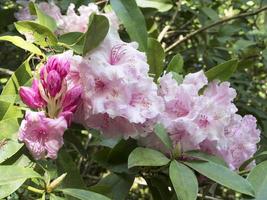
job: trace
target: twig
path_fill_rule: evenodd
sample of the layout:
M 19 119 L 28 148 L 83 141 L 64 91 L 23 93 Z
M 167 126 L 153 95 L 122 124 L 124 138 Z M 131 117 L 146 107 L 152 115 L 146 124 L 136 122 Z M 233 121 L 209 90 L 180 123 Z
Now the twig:
M 13 74 L 13 71 L 9 70 L 10 69 L 0 68 L 0 74 L 11 75 Z
M 103 1 L 98 1 L 97 0 L 96 5 L 99 5 L 103 3 L 107 3 L 109 1 L 107 0 L 101 0 Z
M 175 11 L 174 15 L 173 15 L 171 20 L 169 24 L 165 26 L 161 32 L 158 36 L 157 40 L 160 42 L 161 42 L 165 35 L 171 27 L 171 26 L 174 22 L 177 16 L 178 12 L 178 5 L 177 8 Z
M 230 21 L 241 18 L 246 17 L 252 16 L 264 11 L 267 10 L 267 6 L 264 6 L 254 11 L 241 14 L 226 18 L 215 22 L 207 26 L 201 28 L 187 35 L 181 39 L 176 40 L 174 43 L 167 48 L 166 48 L 165 52 L 167 52 L 169 51 L 178 45 L 187 40 L 204 31 L 213 27 L 227 22 Z
M 210 200 L 221 200 L 223 199 L 219 199 L 214 197 L 209 196 L 205 196 L 204 195 L 205 199 Z M 203 195 L 201 194 L 197 194 L 198 197 L 203 197 Z

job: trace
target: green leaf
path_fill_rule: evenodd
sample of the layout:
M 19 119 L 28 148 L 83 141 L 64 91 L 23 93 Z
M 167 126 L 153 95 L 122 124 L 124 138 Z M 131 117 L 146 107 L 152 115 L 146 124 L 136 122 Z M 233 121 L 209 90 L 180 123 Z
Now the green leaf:
M 97 192 L 109 197 L 113 200 L 121 200 L 126 198 L 132 186 L 134 179 L 134 175 L 124 174 L 118 174 L 112 173 L 102 179 L 95 185 L 89 188 L 91 189 L 92 191 Z
M 60 43 L 63 43 L 70 46 L 73 45 L 79 41 L 84 34 L 80 32 L 71 32 L 64 34 L 58 37 L 60 38 L 58 39 Z
M 195 200 L 197 199 L 198 189 L 198 182 L 195 175 L 190 168 L 189 168 L 183 164 L 180 163 L 175 160 L 173 160 L 170 165 L 169 171 L 169 175 L 174 188 L 178 199 L 181 200 Z
M 172 1 L 170 0 L 136 0 L 138 6 L 144 8 L 154 8 L 158 10 L 160 12 L 165 12 L 169 10 L 173 7 Z
M 101 15 L 93 14 L 91 15 L 90 15 L 88 27 L 87 32 L 86 31 L 84 38 L 85 36 L 84 42 L 83 55 L 84 55 L 89 52 L 95 48 L 103 41 L 107 34 L 109 29 L 109 23 L 108 19 L 105 16 Z
M 207 7 L 202 7 L 201 9 L 206 16 L 207 16 L 213 21 L 219 20 L 219 17 L 216 11 L 211 8 Z
M 3 120 L 11 118 L 19 118 L 23 117 L 23 115 L 20 109 L 19 108 L 19 107 L 13 105 L 13 103 L 6 102 L 4 101 L 0 101 L 0 121 Z
M 267 185 L 267 175 L 266 171 L 267 167 L 267 161 L 264 161 L 256 166 L 249 174 L 247 178 L 247 180 L 251 183 L 255 190 L 256 195 L 254 196 L 256 197 L 255 200 L 265 200 L 267 196 L 267 189 L 266 191 Z
M 19 166 L 13 165 L 0 165 L 0 171 L 5 173 L 3 177 L 3 175 L 0 176 L 0 185 L 4 185 L 11 184 L 17 181 L 22 179 L 37 178 L 41 178 L 41 176 L 31 168 L 27 168 Z
M 19 88 L 20 86 L 24 86 L 25 85 L 31 80 L 32 76 L 31 67 L 30 69 L 29 61 L 31 58 L 30 56 L 28 59 L 24 61 L 12 75 L 6 84 L 2 91 L 1 95 L 11 95 L 18 94 Z
M 28 34 L 33 36 L 34 38 L 34 43 L 35 43 L 43 47 L 46 47 L 53 46 L 57 45 L 57 39 L 53 32 L 46 27 L 40 24 L 30 21 L 19 21 L 15 23 L 15 25 L 16 29 L 22 34 Z
M 172 73 L 172 77 L 175 81 L 176 80 L 177 83 L 180 84 L 183 82 L 183 76 L 175 72 L 170 72 Z
M 183 162 L 187 165 L 201 174 L 218 183 L 229 188 L 241 193 L 246 194 L 252 196 L 254 196 L 254 191 L 250 183 L 245 179 L 229 169 L 221 165 L 211 162 L 202 162 L 192 161 L 190 162 Z
M 155 74 L 155 79 L 156 81 L 163 71 L 165 55 L 164 51 L 161 45 L 157 40 L 153 38 L 149 38 L 148 41 L 147 56 L 148 63 L 150 67 L 149 73 Z
M 0 185 L 0 199 L 2 199 L 8 196 L 17 190 L 26 180 L 27 179 L 20 179 L 16 181 L 11 183 L 11 184 Z
M 154 128 L 154 131 L 155 133 L 163 143 L 168 149 L 172 149 L 173 145 L 172 147 L 172 144 L 171 140 L 167 132 L 166 131 L 166 130 L 162 124 L 156 124 Z
M 18 119 L 16 118 L 11 118 L 4 120 L 0 121 L 0 140 L 7 139 L 16 139 L 17 137 L 17 132 L 19 128 Z
M 67 175 L 63 181 L 61 185 L 64 187 L 70 187 L 81 188 L 85 188 L 85 185 L 81 176 L 77 168 L 77 166 L 73 161 L 71 157 L 68 152 L 67 153 L 65 149 L 61 149 L 58 155 L 58 160 L 57 158 L 56 162 L 58 173 L 59 174 L 67 173 Z
M 262 157 L 267 157 L 267 151 L 262 151 L 264 152 L 261 152 L 255 155 L 251 158 L 247 160 L 239 167 L 239 171 L 245 170 L 245 169 L 252 161 Z
M 152 149 L 140 147 L 137 147 L 137 148 L 133 150 L 129 156 L 128 161 L 128 168 L 130 168 L 138 166 L 163 166 L 168 164 L 170 160 L 163 154 L 160 152 Z
M 209 81 L 211 81 L 215 79 L 218 79 L 222 81 L 228 80 L 232 74 L 236 71 L 238 65 L 238 61 L 236 59 L 232 59 L 232 60 L 227 61 L 224 63 L 218 65 L 212 68 L 205 73 Z
M 40 49 L 33 44 L 24 40 L 24 39 L 18 36 L 1 36 L 0 39 L 0 41 L 6 41 L 10 42 L 16 46 L 23 49 L 35 54 L 39 55 L 43 55 L 43 54 Z
M 184 62 L 183 58 L 179 53 L 173 57 L 168 66 L 166 70 L 168 72 L 172 71 L 173 72 L 177 72 L 175 73 L 181 74 L 183 72 L 183 68 Z
M 50 198 L 48 199 L 53 200 L 64 200 L 65 198 L 57 196 L 53 194 L 50 194 Z
M 56 30 L 57 26 L 56 21 L 50 16 L 45 13 L 40 9 L 39 9 L 37 5 L 32 2 L 30 2 L 29 5 L 30 9 L 33 13 L 37 15 L 37 22 L 41 25 L 45 26 L 46 27 L 51 31 L 54 32 Z
M 12 156 L 18 151 L 20 150 L 23 145 L 22 143 L 18 143 L 17 141 L 11 140 L 7 140 L 3 139 L 5 140 L 0 141 L 0 163 L 4 162 L 6 160 Z
M 224 160 L 216 156 L 205 153 L 200 151 L 194 150 L 190 151 L 188 151 L 183 154 L 186 156 L 187 156 L 195 158 L 206 161 L 213 162 L 217 164 L 222 165 L 226 167 L 227 167 L 227 165 Z
M 139 8 L 138 8 L 136 3 L 135 0 L 111 0 L 110 2 L 113 9 L 123 23 L 126 28 L 126 29 L 132 40 L 138 42 L 141 51 L 146 51 L 147 47 L 147 31 L 146 26 L 145 19 L 142 13 Z
M 74 189 L 70 188 L 71 189 L 63 189 L 59 190 L 61 191 L 65 194 L 69 195 L 76 198 L 80 200 L 110 200 L 110 199 L 100 194 L 85 190 L 78 189 Z

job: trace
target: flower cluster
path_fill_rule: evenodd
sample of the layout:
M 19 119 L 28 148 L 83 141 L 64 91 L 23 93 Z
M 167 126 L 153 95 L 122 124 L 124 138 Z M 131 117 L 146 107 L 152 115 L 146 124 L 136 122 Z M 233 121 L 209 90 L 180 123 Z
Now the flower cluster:
M 78 8 L 77 9 L 78 13 L 75 12 L 75 6 L 72 2 L 69 6 L 65 15 L 62 14 L 59 7 L 52 2 L 53 3 L 40 2 L 42 3 L 37 4 L 40 10 L 41 10 L 55 20 L 57 24 L 57 28 L 56 33 L 58 34 L 62 34 L 70 32 L 84 32 L 87 30 L 89 17 L 92 13 L 101 14 L 107 17 L 109 20 L 110 25 L 115 29 L 119 29 L 119 22 L 114 12 L 100 13 L 100 12 L 97 5 L 93 3 L 89 3 L 88 6 L 83 5 Z M 28 20 L 34 20 L 35 16 L 31 15 L 28 7 L 29 1 L 19 1 L 19 3 L 24 7 L 18 11 L 15 15 L 16 18 L 21 21 Z
M 230 168 L 235 169 L 239 167 L 242 163 L 253 155 L 256 151 L 256 145 L 260 139 L 260 132 L 256 127 L 256 120 L 253 116 L 249 115 L 242 117 L 236 113 L 237 109 L 233 103 L 233 101 L 236 95 L 236 91 L 230 87 L 230 82 L 224 82 L 220 83 L 216 81 L 209 83 L 203 71 L 187 75 L 180 85 L 173 78 L 171 73 L 166 74 L 160 79 L 159 94 L 163 97 L 165 104 L 165 111 L 159 115 L 158 122 L 163 124 L 166 128 L 173 142 L 174 147 L 177 146 L 183 151 L 194 150 L 198 149 L 208 153 L 217 155 L 223 158 L 228 163 Z M 151 134 L 143 144 L 153 147 L 163 148 Z M 152 141 L 150 144 L 148 141 Z
M 47 63 L 40 68 L 40 77 L 33 80 L 32 87 L 20 87 L 19 94 L 22 100 L 27 106 L 36 111 L 27 111 L 26 116 L 21 125 L 19 132 L 19 140 L 25 142 L 26 145 L 30 150 L 35 158 L 38 159 L 45 157 L 56 158 L 57 153 L 63 144 L 63 136 L 64 132 L 70 124 L 73 115 L 80 103 L 82 90 L 80 85 L 71 83 L 74 82 L 69 78 L 70 66 L 70 59 L 72 56 L 72 52 L 65 52 L 67 53 L 49 57 Z
M 38 112 L 28 111 L 20 129 L 20 140 L 26 143 L 36 159 L 45 157 L 56 158 L 57 151 L 63 144 L 62 135 L 73 119 L 87 128 L 99 129 L 105 137 L 123 137 L 123 138 L 144 136 L 142 140 L 144 145 L 161 149 L 161 145 L 153 132 L 153 128 L 156 123 L 161 123 L 166 128 L 175 147 L 179 146 L 182 151 L 194 150 L 198 149 L 216 155 L 223 157 L 232 169 L 238 168 L 242 162 L 251 157 L 256 152 L 256 145 L 259 141 L 260 133 L 256 126 L 256 119 L 249 115 L 242 117 L 236 113 L 237 109 L 233 102 L 237 92 L 230 87 L 230 83 L 214 81 L 209 83 L 203 71 L 186 75 L 182 83 L 178 84 L 170 72 L 160 78 L 158 86 L 148 74 L 149 68 L 145 54 L 137 50 L 137 43 L 126 43 L 121 40 L 117 31 L 118 21 L 114 12 L 103 14 L 109 19 L 111 26 L 107 36 L 99 46 L 83 57 L 73 54 L 69 51 L 62 54 L 50 57 L 45 65 L 41 67 L 39 77 L 33 80 L 32 88 L 21 87 L 20 95 L 24 103 Z M 79 15 L 75 12 L 73 3 L 70 5 L 65 15 L 61 15 L 60 9 L 53 4 L 42 3 L 38 6 L 57 21 L 58 28 L 55 33 L 60 34 L 74 31 L 85 32 L 87 28 L 88 17 L 93 13 L 101 14 L 95 4 L 91 4 L 78 8 Z M 32 19 L 26 9 L 17 14 L 17 18 L 21 20 Z

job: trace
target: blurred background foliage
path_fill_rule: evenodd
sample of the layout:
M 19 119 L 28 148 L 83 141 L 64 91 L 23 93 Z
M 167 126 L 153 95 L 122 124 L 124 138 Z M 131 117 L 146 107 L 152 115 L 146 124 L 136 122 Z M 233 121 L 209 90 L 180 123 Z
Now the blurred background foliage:
M 262 140 L 261 150 L 267 150 L 267 98 L 266 94 L 267 84 L 267 10 L 258 13 L 252 13 L 258 10 L 267 6 L 267 0 L 186 0 L 137 0 L 138 5 L 142 7 L 141 9 L 146 19 L 149 36 L 158 39 L 162 44 L 166 52 L 166 57 L 165 64 L 167 65 L 173 56 L 179 53 L 183 56 L 184 62 L 184 74 L 202 69 L 206 70 L 216 65 L 232 58 L 238 58 L 239 62 L 237 71 L 230 79 L 233 87 L 237 90 L 238 96 L 236 103 L 239 109 L 240 114 L 250 113 L 256 116 L 263 133 Z M 100 168 L 96 162 L 90 159 L 94 153 L 94 147 L 88 144 L 87 133 L 76 136 L 80 140 L 84 141 L 82 149 L 86 152 L 91 152 L 85 155 L 80 151 L 81 156 L 73 156 L 78 167 L 87 185 L 92 185 L 98 182 L 100 178 L 106 171 Z M 10 75 L 25 59 L 27 55 L 24 51 L 6 42 L 0 42 L 0 91 Z M 18 35 L 12 23 L 16 21 L 14 14 L 20 7 L 15 1 L 7 0 L 0 0 L 0 35 Z M 101 0 L 96 1 L 84 0 L 54 0 L 55 3 L 60 6 L 63 12 L 66 12 L 69 3 L 73 3 L 77 6 L 91 2 L 97 2 L 102 9 L 108 2 Z M 143 190 L 137 190 L 133 189 L 128 199 L 149 199 L 145 186 Z M 120 32 L 123 39 L 127 41 L 129 37 L 125 31 L 124 27 L 120 27 Z M 71 154 L 77 154 L 77 148 L 67 144 L 67 148 Z M 237 15 L 242 15 L 235 19 L 224 22 L 224 20 Z M 233 199 L 237 198 L 233 193 L 224 198 Z M 251 16 L 243 16 L 242 14 L 252 12 Z M 212 27 L 209 26 L 214 23 L 217 23 Z M 196 31 L 198 32 L 192 35 Z

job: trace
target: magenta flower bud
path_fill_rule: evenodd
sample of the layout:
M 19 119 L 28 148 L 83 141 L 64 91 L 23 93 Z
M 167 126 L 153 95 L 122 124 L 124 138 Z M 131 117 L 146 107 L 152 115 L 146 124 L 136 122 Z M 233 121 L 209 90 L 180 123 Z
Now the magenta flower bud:
M 75 112 L 77 107 L 80 103 L 81 99 L 82 90 L 81 86 L 74 86 L 74 87 L 67 91 L 67 94 L 66 92 L 62 105 L 64 113 L 65 111 L 69 111 L 73 113 Z
M 34 109 L 42 108 L 46 103 L 42 98 L 39 92 L 38 85 L 38 80 L 34 79 L 33 82 L 32 87 L 21 87 L 19 90 L 19 94 L 23 103 L 24 103 L 31 108 Z
M 46 88 L 49 93 L 52 97 L 55 97 L 57 93 L 61 90 L 62 82 L 62 80 L 58 72 L 54 70 L 52 70 L 48 73 L 47 78 L 47 82 L 46 80 L 47 87 L 48 88 Z

